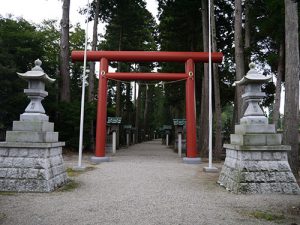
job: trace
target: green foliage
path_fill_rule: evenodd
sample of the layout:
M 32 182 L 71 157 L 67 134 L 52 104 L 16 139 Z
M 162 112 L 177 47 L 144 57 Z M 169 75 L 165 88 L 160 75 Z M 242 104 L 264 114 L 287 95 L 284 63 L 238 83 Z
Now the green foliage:
M 104 40 L 102 44 L 102 49 L 117 50 L 156 50 L 155 40 L 154 42 L 156 24 L 154 19 L 150 12 L 146 8 L 146 4 L 144 0 L 105 0 L 101 2 L 102 4 L 100 17 L 103 21 L 108 23 L 106 27 L 106 32 L 104 36 Z
M 272 0 L 249 0 L 250 13 L 249 18 L 251 28 L 251 47 L 247 50 L 252 57 L 254 61 L 263 68 L 267 68 L 270 67 L 270 69 L 264 69 L 264 74 L 270 74 L 272 73 L 277 74 L 279 55 L 279 47 L 281 43 L 284 43 L 284 1 Z M 263 103 L 264 106 L 270 106 L 274 103 L 275 85 L 272 83 L 268 83 L 270 84 L 264 86 L 263 90 L 267 95 Z M 282 80 L 284 81 L 284 72 Z
M 159 17 L 160 23 L 158 27 L 159 35 L 159 41 L 161 50 L 174 51 L 196 51 L 201 49 L 202 45 L 201 40 L 202 40 L 201 13 L 199 10 L 201 7 L 201 1 L 195 0 L 183 0 L 179 1 L 163 0 L 158 0 L 159 8 Z
M 66 144 L 68 147 L 76 149 L 79 144 L 80 114 L 80 110 L 81 106 L 79 100 L 75 101 L 68 103 L 64 102 L 59 104 L 59 112 L 57 116 L 55 124 L 56 124 L 56 128 L 60 133 L 60 139 L 66 142 Z M 91 121 L 94 121 L 96 117 L 96 105 L 94 102 L 90 103 L 85 102 L 85 110 L 84 129 L 83 134 L 84 132 L 83 146 L 86 148 L 90 148 L 89 137 L 85 134 L 88 134 L 91 126 Z
M 25 95 L 23 94 L 23 90 L 26 86 L 26 82 L 17 77 L 16 72 L 23 72 L 27 71 L 36 59 L 43 55 L 42 46 L 42 36 L 33 25 L 22 19 L 0 18 L 0 94 L 1 98 L 0 99 L 0 126 L 7 130 L 11 127 L 13 120 L 18 120 L 19 114 L 23 112 L 28 102 Z
M 149 51 L 153 51 L 157 49 L 156 44 L 156 23 L 152 15 L 146 8 L 146 4 L 144 0 L 106 0 L 101 1 L 100 12 L 100 18 L 102 21 L 107 23 L 106 30 L 99 48 L 103 50 L 132 50 L 139 51 L 144 50 Z M 134 124 L 135 118 L 134 112 L 135 108 L 132 101 L 132 90 L 131 85 L 121 82 L 120 92 L 121 94 L 119 107 L 121 112 L 122 120 L 123 124 Z M 111 66 L 115 68 L 120 72 L 127 72 L 131 71 L 142 72 L 150 72 L 154 67 L 152 63 L 119 63 L 111 62 Z M 117 102 L 116 97 L 116 82 L 111 80 L 108 84 L 108 93 L 109 97 L 108 102 L 108 112 L 113 115 L 116 107 Z M 145 115 L 142 109 L 140 115 Z M 140 116 L 140 120 L 143 121 L 143 116 Z M 142 101 L 141 107 L 142 106 L 146 103 Z M 141 95 L 145 95 L 145 89 Z
M 233 131 L 232 130 L 232 123 L 233 116 L 232 118 L 234 108 L 232 104 L 228 103 L 223 108 L 221 116 L 222 121 L 223 137 L 223 142 L 228 143 L 229 143 L 230 139 L 230 135 Z
M 150 99 L 149 108 L 149 126 L 152 131 L 156 130 L 154 129 L 158 129 L 164 124 L 171 124 L 173 119 L 169 117 L 170 113 L 170 106 L 166 105 L 165 96 L 165 91 L 164 86 L 168 86 L 166 85 L 162 85 L 162 83 L 160 83 L 154 86 L 149 86 L 149 94 L 150 96 L 149 101 Z
M 159 18 L 160 22 L 158 26 L 158 30 L 159 34 L 158 38 L 161 51 L 201 51 L 202 47 L 201 39 L 202 41 L 201 13 L 199 10 L 201 7 L 201 1 L 193 0 L 185 1 L 187 0 L 181 1 L 159 0 L 158 3 Z M 166 85 L 165 84 L 163 92 L 165 98 L 164 98 L 162 103 L 163 107 L 160 113 L 164 115 L 163 124 L 171 124 L 173 118 L 181 118 L 185 116 L 185 82 L 178 82 Z M 184 63 L 160 63 L 160 72 L 184 72 L 185 70 Z M 201 75 L 198 65 L 196 71 L 196 98 L 199 99 L 201 91 Z
M 272 105 L 273 105 L 275 96 L 276 88 L 275 84 L 272 82 L 270 82 L 262 86 L 262 91 L 266 93 L 266 98 L 263 100 L 262 105 L 266 107 L 268 107 Z
M 59 43 L 60 33 L 55 20 L 44 21 L 40 26 L 35 26 L 22 19 L 4 18 L 0 18 L 0 97 L 0 106 L 2 110 L 0 112 L 0 127 L 5 130 L 10 129 L 13 120 L 18 120 L 19 115 L 23 113 L 28 101 L 23 93 L 23 90 L 27 84 L 17 76 L 16 72 L 26 72 L 32 68 L 34 60 L 40 58 L 43 62 L 42 66 L 45 72 L 53 78 L 57 79 L 55 83 L 45 85 L 48 92 L 48 97 L 44 100 L 43 104 L 48 115 L 51 121 L 55 122 L 55 128 L 60 134 L 60 140 L 66 141 L 68 147 L 74 148 L 78 147 L 81 89 L 81 81 L 82 69 L 80 64 L 71 64 L 71 87 L 72 101 L 66 104 L 58 103 L 58 87 L 59 79 L 58 75 L 59 61 Z M 77 25 L 71 30 L 70 41 L 71 50 L 76 49 L 83 49 L 84 37 L 84 31 Z M 91 125 L 91 121 L 95 120 L 96 110 L 95 101 L 86 105 L 85 112 L 85 134 Z M 84 138 L 84 146 L 89 147 L 89 137 Z

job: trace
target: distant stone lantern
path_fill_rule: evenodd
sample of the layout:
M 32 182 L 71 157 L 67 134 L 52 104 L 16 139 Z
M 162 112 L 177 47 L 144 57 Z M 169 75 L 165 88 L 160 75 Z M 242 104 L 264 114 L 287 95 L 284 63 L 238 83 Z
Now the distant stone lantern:
M 26 107 L 25 111 L 26 112 L 21 115 L 20 119 L 24 121 L 48 121 L 49 118 L 46 114 L 41 102 L 48 94 L 48 93 L 45 89 L 45 83 L 47 82 L 52 83 L 56 80 L 55 79 L 51 79 L 43 70 L 41 67 L 42 63 L 41 60 L 37 59 L 36 61 L 35 59 L 35 67 L 30 71 L 28 71 L 24 73 L 16 73 L 20 76 L 19 77 L 27 81 L 28 81 L 28 89 L 24 89 L 24 93 L 27 95 L 30 100 L 30 104 Z

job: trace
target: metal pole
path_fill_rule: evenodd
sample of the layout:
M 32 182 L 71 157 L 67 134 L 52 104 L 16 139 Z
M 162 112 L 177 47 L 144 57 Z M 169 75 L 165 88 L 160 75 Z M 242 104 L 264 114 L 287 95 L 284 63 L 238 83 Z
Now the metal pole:
M 86 21 L 85 40 L 84 59 L 83 73 L 82 76 L 82 86 L 81 105 L 80 124 L 79 144 L 79 151 L 78 164 L 78 168 L 81 168 L 82 166 L 82 150 L 83 136 L 83 132 L 84 114 L 85 94 L 86 76 L 86 69 L 87 53 L 87 49 L 88 31 L 88 13 L 87 11 L 86 17 Z M 89 0 L 87 2 L 88 8 L 90 7 L 89 4 Z
M 181 159 L 182 153 L 182 134 L 180 133 L 178 133 L 178 155 Z
M 217 168 L 212 166 L 212 73 L 211 69 L 212 64 L 211 47 L 211 4 L 210 0 L 208 0 L 208 17 L 209 24 L 208 22 L 209 28 L 209 70 L 209 163 L 208 167 L 204 167 L 204 171 L 206 172 L 210 172 L 215 173 L 213 172 L 218 172 L 218 170 Z
M 112 152 L 114 156 L 116 153 L 116 131 L 113 131 L 112 136 Z
M 212 74 L 211 68 L 212 64 L 211 55 L 211 4 L 210 0 L 208 0 L 208 26 L 209 32 L 208 30 L 209 36 L 209 168 L 213 167 L 212 166 L 212 77 L 211 72 Z

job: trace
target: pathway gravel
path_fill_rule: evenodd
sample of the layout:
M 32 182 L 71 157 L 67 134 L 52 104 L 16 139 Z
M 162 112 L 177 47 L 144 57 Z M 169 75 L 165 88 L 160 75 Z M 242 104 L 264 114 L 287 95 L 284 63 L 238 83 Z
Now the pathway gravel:
M 0 193 L 0 224 L 7 225 L 135 225 L 236 225 L 244 224 L 248 225 L 287 224 L 300 224 L 300 216 L 297 210 L 300 205 L 300 197 L 292 195 L 238 195 L 232 194 L 216 184 L 219 174 L 209 174 L 202 171 L 206 163 L 198 165 L 183 164 L 171 148 L 161 145 L 160 140 L 156 140 L 132 146 L 126 149 L 118 150 L 116 156 L 112 156 L 112 161 L 94 165 L 95 169 L 81 174 L 73 179 L 80 184 L 79 187 L 69 192 L 37 193 L 19 193 L 11 195 Z M 278 215 L 284 215 L 285 219 L 277 219 L 273 221 L 255 218 L 252 214 L 258 211 Z M 64 157 L 66 166 L 71 167 L 76 164 L 76 156 Z M 84 155 L 84 163 L 89 167 L 88 155 Z M 222 164 L 216 164 L 220 169 Z

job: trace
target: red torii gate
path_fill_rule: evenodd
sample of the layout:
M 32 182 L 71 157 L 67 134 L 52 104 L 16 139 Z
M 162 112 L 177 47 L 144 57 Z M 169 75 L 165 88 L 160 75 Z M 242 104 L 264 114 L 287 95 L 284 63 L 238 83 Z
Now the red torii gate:
M 196 124 L 195 101 L 195 85 L 194 78 L 195 74 L 194 63 L 199 62 L 207 63 L 209 60 L 209 52 L 163 52 L 141 51 L 87 51 L 87 61 L 100 61 L 100 68 L 98 92 L 97 119 L 96 134 L 96 142 L 95 157 L 93 157 L 93 161 L 98 162 L 110 160 L 105 155 L 106 136 L 107 98 L 107 79 L 130 80 L 161 80 L 166 81 L 186 79 L 186 138 L 187 158 L 197 158 L 196 137 Z M 127 72 L 120 72 L 108 73 L 108 67 L 109 61 L 136 62 L 185 62 L 185 73 L 149 73 Z M 84 61 L 84 51 L 72 51 L 72 61 Z M 223 57 L 223 53 L 211 52 L 212 62 L 218 63 L 222 62 Z

